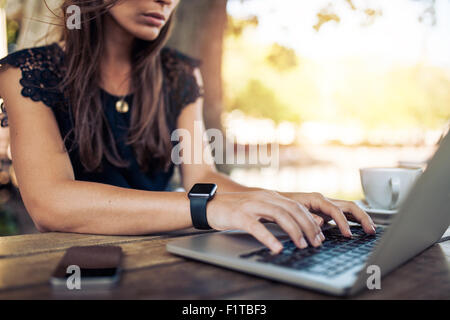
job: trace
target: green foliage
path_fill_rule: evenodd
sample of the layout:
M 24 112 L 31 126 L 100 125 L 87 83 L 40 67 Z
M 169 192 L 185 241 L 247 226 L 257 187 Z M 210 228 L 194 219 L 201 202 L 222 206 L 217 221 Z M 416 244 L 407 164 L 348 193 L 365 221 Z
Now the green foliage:
M 238 109 L 251 116 L 259 118 L 270 118 L 276 122 L 280 122 L 286 120 L 295 122 L 299 121 L 299 117 L 294 113 L 285 105 L 279 101 L 273 91 L 258 80 L 253 79 L 248 82 L 246 87 L 236 96 L 230 107 L 231 110 Z
M 443 68 L 424 65 L 418 66 L 394 66 L 389 70 L 378 68 L 364 59 L 354 59 L 327 61 L 320 64 L 307 58 L 295 57 L 302 62 L 287 72 L 281 72 L 267 59 L 273 52 L 274 45 L 269 46 L 252 43 L 252 33 L 239 38 L 229 37 L 226 42 L 224 58 L 225 103 L 227 110 L 239 109 L 250 116 L 271 118 L 278 122 L 283 121 L 327 121 L 331 123 L 344 123 L 348 121 L 359 124 L 366 129 L 374 129 L 387 127 L 398 128 L 425 128 L 434 129 L 441 128 L 450 118 L 450 70 Z
M 351 10 L 355 11 L 356 10 L 356 6 L 354 4 L 352 0 L 346 0 L 347 4 L 350 6 Z
M 269 44 L 259 41 L 255 34 L 257 30 L 251 25 L 229 16 L 229 23 L 224 49 L 224 62 L 223 75 L 225 90 L 224 102 L 228 111 L 238 109 L 250 116 L 271 118 L 276 121 L 314 121 L 341 124 L 345 123 L 356 124 L 365 129 L 402 128 L 440 129 L 450 120 L 450 69 L 445 67 L 436 67 L 419 62 L 410 65 L 394 64 L 387 68 L 383 61 L 370 56 L 335 59 L 315 59 L 301 56 L 295 51 L 275 43 Z M 360 6 L 357 1 L 346 0 L 347 9 L 361 16 L 366 22 L 365 26 L 383 12 Z M 333 16 L 335 10 L 331 6 L 322 10 L 322 24 L 340 18 Z
M 346 81 L 351 84 L 347 87 L 343 87 L 334 95 L 334 99 L 341 114 L 346 115 L 361 122 L 368 128 L 375 128 L 383 126 L 400 127 L 440 128 L 450 120 L 450 93 L 448 89 L 450 82 L 448 71 L 439 68 L 423 66 L 419 68 L 397 68 L 385 74 L 366 75 L 358 72 L 348 73 Z M 360 66 L 361 71 L 365 70 Z
M 8 18 L 7 23 L 7 42 L 8 44 L 12 43 L 16 43 L 19 32 L 19 30 L 20 26 L 18 22 L 14 20 L 9 20 Z
M 257 16 L 253 16 L 246 19 L 239 19 L 228 16 L 228 18 L 227 35 L 231 35 L 235 37 L 237 37 L 241 36 L 244 31 L 247 27 L 257 27 L 259 23 L 258 17 Z
M 297 56 L 295 50 L 283 46 L 276 43 L 272 46 L 270 53 L 267 57 L 267 60 L 271 66 L 275 68 L 277 71 L 282 72 L 288 71 L 298 66 L 298 61 Z
M 18 233 L 17 224 L 12 211 L 8 208 L 4 206 L 0 206 L 0 236 L 5 236 L 14 235 Z
M 330 22 L 334 22 L 338 24 L 341 22 L 341 18 L 336 11 L 336 10 L 332 2 L 323 7 L 316 15 L 317 17 L 317 22 L 313 27 L 318 33 L 324 24 Z M 350 10 L 356 12 L 365 16 L 364 22 L 361 23 L 361 26 L 368 26 L 374 23 L 376 18 L 382 16 L 382 11 L 378 9 L 369 8 L 360 6 L 360 5 L 356 6 L 352 0 L 344 0 L 348 6 L 345 6 Z
M 318 32 L 322 26 L 323 25 L 328 22 L 333 21 L 337 23 L 339 23 L 341 20 L 339 16 L 337 14 L 330 12 L 326 9 L 322 9 L 319 13 L 317 13 L 318 22 L 312 27 Z

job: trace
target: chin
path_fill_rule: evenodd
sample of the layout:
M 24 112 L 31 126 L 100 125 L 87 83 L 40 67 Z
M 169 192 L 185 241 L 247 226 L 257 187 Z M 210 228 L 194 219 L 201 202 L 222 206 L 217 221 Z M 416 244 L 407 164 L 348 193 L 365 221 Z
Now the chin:
M 136 38 L 147 41 L 152 41 L 156 40 L 159 36 L 161 31 L 161 29 L 157 27 L 150 27 L 146 26 L 144 27 L 140 27 L 132 33 Z

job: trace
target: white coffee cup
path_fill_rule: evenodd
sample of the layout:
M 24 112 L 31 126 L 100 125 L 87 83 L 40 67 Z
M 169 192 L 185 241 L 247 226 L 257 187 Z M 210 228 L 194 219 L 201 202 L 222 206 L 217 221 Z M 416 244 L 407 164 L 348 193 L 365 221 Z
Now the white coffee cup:
M 392 210 L 396 210 L 405 199 L 408 193 L 422 172 L 422 169 L 418 168 L 361 168 L 360 170 L 361 182 L 365 197 L 368 204 L 375 209 Z

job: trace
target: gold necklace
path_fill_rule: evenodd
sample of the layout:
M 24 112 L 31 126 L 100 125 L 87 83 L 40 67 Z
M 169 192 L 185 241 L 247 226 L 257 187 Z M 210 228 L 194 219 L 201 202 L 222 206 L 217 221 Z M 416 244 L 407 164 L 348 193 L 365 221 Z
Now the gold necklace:
M 128 102 L 125 101 L 125 97 L 127 96 L 123 96 L 122 98 L 117 101 L 115 107 L 116 107 L 116 111 L 120 113 L 127 113 L 129 110 L 129 106 Z
M 128 112 L 130 108 L 128 103 L 125 99 L 127 95 L 122 95 L 124 96 L 119 96 L 119 100 L 116 102 L 115 107 L 117 112 L 122 113 L 126 113 Z M 122 87 L 123 83 L 119 86 L 119 90 Z

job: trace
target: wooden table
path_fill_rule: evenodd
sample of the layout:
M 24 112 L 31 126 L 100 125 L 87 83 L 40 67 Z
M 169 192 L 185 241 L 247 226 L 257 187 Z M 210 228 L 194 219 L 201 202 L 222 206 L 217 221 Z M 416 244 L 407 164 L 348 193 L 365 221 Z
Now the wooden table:
M 163 235 L 134 237 L 104 236 L 56 233 L 25 235 L 0 238 L 0 299 L 43 299 L 80 298 L 75 295 L 71 296 L 61 295 L 53 291 L 48 281 L 51 274 L 67 248 L 80 245 L 120 245 L 124 252 L 124 272 L 119 286 L 106 293 L 82 297 L 86 298 L 139 299 L 334 299 L 334 297 L 321 294 L 308 290 L 189 260 L 169 254 L 165 249 L 166 243 L 175 238 L 195 233 L 194 229 Z M 358 299 L 450 299 L 450 240 L 433 246 L 387 276 L 382 279 L 382 290 L 364 291 L 351 298 Z M 450 227 L 445 234 L 450 235 Z

